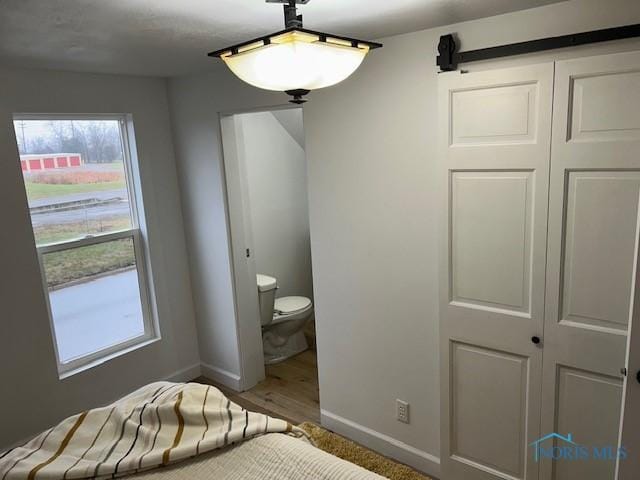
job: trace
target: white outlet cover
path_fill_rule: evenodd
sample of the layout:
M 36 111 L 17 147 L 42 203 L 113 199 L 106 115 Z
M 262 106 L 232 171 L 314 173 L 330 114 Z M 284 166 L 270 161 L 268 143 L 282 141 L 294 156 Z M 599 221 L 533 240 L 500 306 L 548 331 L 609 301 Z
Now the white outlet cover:
M 408 424 L 410 422 L 409 407 L 409 403 L 399 399 L 396 399 L 396 411 L 397 415 L 396 416 L 398 421 Z

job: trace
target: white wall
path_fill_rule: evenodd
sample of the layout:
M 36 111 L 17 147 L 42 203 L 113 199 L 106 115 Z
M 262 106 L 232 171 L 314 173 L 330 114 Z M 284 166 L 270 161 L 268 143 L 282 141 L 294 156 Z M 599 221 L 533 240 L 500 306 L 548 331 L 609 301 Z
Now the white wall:
M 457 32 L 463 50 L 639 22 L 640 1 L 579 0 L 381 40 L 385 48 L 373 52 L 356 75 L 338 87 L 312 93 L 304 112 L 307 156 L 309 165 L 311 226 L 322 417 L 324 423 L 344 433 L 379 446 L 386 452 L 438 475 L 439 437 L 438 266 L 438 186 L 436 178 L 437 86 L 436 47 L 441 34 Z M 509 64 L 535 62 L 621 49 L 640 48 L 638 40 L 535 55 L 493 63 L 463 65 L 469 70 Z M 411 425 L 395 421 L 395 398 L 411 402 Z
M 3 225 L 0 230 L 0 382 L 2 389 L 0 404 L 0 449 L 42 430 L 67 416 L 87 408 L 105 404 L 149 382 L 167 378 L 186 380 L 199 375 L 199 359 L 179 195 L 168 111 L 165 80 L 157 79 L 0 68 L 0 216 Z M 149 249 L 157 295 L 161 340 L 63 380 L 59 380 L 39 268 L 12 122 L 12 113 L 132 113 L 140 164 L 140 174 L 149 233 Z
M 437 79 L 435 60 L 439 35 L 458 32 L 462 50 L 640 22 L 640 2 L 633 0 L 575 0 L 540 8 L 384 39 L 385 48 L 372 52 L 358 72 L 338 86 L 311 93 L 304 112 L 309 182 L 309 200 L 321 400 L 324 424 L 438 476 L 439 406 L 437 242 L 438 188 L 436 181 Z M 192 251 L 192 263 L 209 262 L 206 275 L 194 274 L 194 289 L 197 282 L 196 304 L 207 304 L 204 291 L 231 289 L 218 134 L 217 112 L 282 103 L 285 96 L 249 88 L 224 70 L 211 74 L 171 80 L 171 95 L 176 124 L 176 143 L 184 145 L 178 154 L 187 221 L 194 244 L 215 236 L 217 254 L 213 256 L 201 247 Z M 543 61 L 640 47 L 640 42 L 634 40 L 533 55 L 498 62 L 464 65 L 470 69 Z M 232 338 L 231 305 L 225 304 L 225 315 L 211 308 L 200 319 Z M 411 425 L 395 421 L 395 398 L 411 402 Z M 208 215 L 206 226 L 195 220 L 201 215 Z M 199 166 L 206 166 L 206 174 L 198 176 Z
M 233 113 L 260 106 L 269 107 L 287 102 L 283 95 L 259 90 L 240 82 L 222 67 L 215 73 L 170 79 L 169 98 L 188 250 L 200 353 L 204 374 L 233 388 L 240 389 L 246 385 L 242 365 L 255 363 L 251 352 L 240 348 L 243 339 L 239 334 L 242 330 L 238 323 L 234 292 L 233 271 L 231 263 L 231 246 L 227 216 L 227 205 L 220 125 L 220 112 Z
M 305 151 L 271 111 L 239 115 L 238 119 L 241 124 L 244 147 L 240 160 L 244 162 L 247 183 L 248 205 L 250 213 L 254 259 L 257 272 L 277 277 L 279 287 L 277 297 L 296 295 L 312 297 L 312 281 L 307 192 L 307 173 Z M 296 126 L 295 130 L 302 131 L 302 109 L 289 109 L 276 112 L 289 125 Z

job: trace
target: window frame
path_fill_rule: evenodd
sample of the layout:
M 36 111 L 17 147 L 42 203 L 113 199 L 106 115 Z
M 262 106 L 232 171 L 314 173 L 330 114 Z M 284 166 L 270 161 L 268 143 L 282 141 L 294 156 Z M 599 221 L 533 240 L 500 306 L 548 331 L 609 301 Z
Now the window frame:
M 123 164 L 131 218 L 131 227 L 117 231 L 39 245 L 34 242 L 37 253 L 43 290 L 45 297 L 50 330 L 52 337 L 59 377 L 63 379 L 154 342 L 160 339 L 159 327 L 157 319 L 157 310 L 148 253 L 148 242 L 144 233 L 147 231 L 140 188 L 139 165 L 135 144 L 132 115 L 128 114 L 46 114 L 14 113 L 12 121 L 31 120 L 65 120 L 92 121 L 109 120 L 118 122 L 121 144 L 123 151 Z M 133 244 L 144 331 L 141 335 L 91 353 L 62 362 L 59 355 L 57 337 L 44 265 L 44 254 L 70 250 L 93 245 L 112 242 L 121 239 L 131 239 Z

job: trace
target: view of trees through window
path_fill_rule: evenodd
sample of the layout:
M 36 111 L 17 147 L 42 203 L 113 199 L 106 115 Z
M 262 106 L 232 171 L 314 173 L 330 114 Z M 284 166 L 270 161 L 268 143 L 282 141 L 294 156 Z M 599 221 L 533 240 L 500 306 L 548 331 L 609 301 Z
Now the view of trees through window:
M 117 121 L 71 120 L 66 121 L 62 120 L 18 120 L 14 123 L 20 154 L 40 154 L 66 152 L 75 152 L 80 153 L 86 163 L 110 163 L 123 160 L 122 155 L 120 133 Z

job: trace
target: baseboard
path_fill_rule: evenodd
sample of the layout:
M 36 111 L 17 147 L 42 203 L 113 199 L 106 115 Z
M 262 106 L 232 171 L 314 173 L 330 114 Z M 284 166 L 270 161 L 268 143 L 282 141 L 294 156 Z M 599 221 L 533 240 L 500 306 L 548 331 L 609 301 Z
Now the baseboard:
M 221 368 L 202 363 L 200 366 L 201 368 L 201 375 L 205 377 L 221 384 L 238 392 L 242 390 L 241 377 L 238 375 Z
M 186 382 L 194 379 L 201 376 L 201 363 L 197 363 L 190 366 L 177 371 L 165 378 L 166 381 L 179 383 L 180 382 Z
M 414 468 L 436 478 L 440 476 L 440 461 L 438 457 L 418 449 L 393 438 L 347 419 L 321 409 L 321 423 L 323 427 L 349 438 L 377 452 Z

